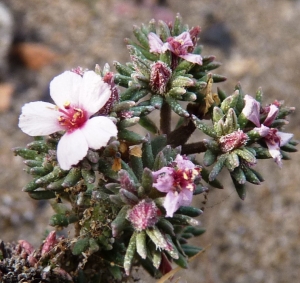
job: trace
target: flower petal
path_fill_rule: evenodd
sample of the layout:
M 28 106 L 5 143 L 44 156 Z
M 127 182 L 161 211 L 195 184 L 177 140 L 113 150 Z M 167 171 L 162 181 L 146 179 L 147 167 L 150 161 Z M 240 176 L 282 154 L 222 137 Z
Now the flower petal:
M 187 61 L 197 64 L 202 65 L 202 57 L 201 55 L 189 53 L 189 54 L 184 55 L 180 55 L 178 56 L 186 60 Z
M 88 144 L 83 134 L 80 129 L 79 129 L 69 133 L 67 133 L 63 135 L 58 144 L 57 151 L 57 159 L 60 166 L 63 170 L 69 170 L 73 164 L 74 165 L 75 165 L 86 156 L 88 149 Z
M 191 39 L 190 34 L 189 32 L 184 32 L 174 38 L 175 41 L 182 42 L 182 48 L 188 49 L 186 48 L 193 46 L 193 43 Z
M 245 105 L 242 111 L 242 112 L 248 120 L 255 124 L 258 128 L 260 125 L 260 103 L 254 99 L 254 98 L 249 95 L 245 95 L 244 99 L 245 101 Z
M 170 167 L 164 167 L 159 170 L 155 172 L 153 172 L 153 176 L 155 181 L 153 184 L 153 187 L 162 192 L 166 192 L 167 193 L 172 190 L 173 185 L 174 181 L 173 175 L 174 169 Z
M 189 160 L 188 159 L 184 159 L 182 155 L 178 154 L 177 155 L 174 161 L 176 162 L 179 169 L 184 169 L 182 170 L 189 169 L 194 169 L 195 167 L 194 163 L 193 163 Z
M 285 145 L 286 144 L 293 138 L 293 134 L 290 133 L 286 133 L 277 131 L 276 135 L 280 138 L 280 147 Z
M 22 108 L 22 112 L 19 118 L 19 126 L 23 132 L 31 136 L 39 136 L 48 135 L 58 131 L 63 130 L 63 129 L 58 122 L 59 113 L 55 105 L 47 102 L 37 101 L 38 102 L 33 102 L 25 104 Z
M 265 137 L 269 134 L 270 128 L 265 126 L 262 124 L 261 127 L 257 128 L 259 127 L 254 128 L 253 130 L 258 132 L 261 137 Z
M 93 149 L 98 149 L 102 147 L 107 145 L 107 143 L 112 136 L 116 136 L 118 131 L 116 126 L 109 118 L 101 116 L 97 116 L 90 119 L 89 119 L 81 129 L 82 134 L 84 135 L 89 147 Z
M 79 97 L 81 92 L 82 78 L 81 76 L 73 72 L 69 71 L 66 71 L 60 75 L 56 76 L 50 83 L 50 95 L 57 106 L 61 109 L 64 107 L 65 103 L 70 102 L 72 106 L 77 107 L 78 107 Z
M 149 44 L 150 48 L 150 52 L 155 53 L 164 53 L 165 51 L 164 49 L 163 51 L 164 44 L 157 34 L 150 32 L 148 35 Z
M 193 196 L 193 191 L 188 189 L 183 189 L 180 194 L 180 198 L 181 198 L 180 202 L 180 206 L 189 206 L 191 204 Z
M 270 108 L 269 112 L 264 122 L 262 123 L 266 126 L 270 126 L 275 119 L 279 111 L 278 107 L 272 104 L 269 108 Z
M 266 140 L 266 145 L 267 143 L 268 150 L 270 154 L 274 160 L 278 165 L 281 169 L 282 166 L 282 164 L 281 157 L 282 157 L 280 152 L 280 148 L 278 143 L 271 143 L 267 141 Z
M 177 211 L 180 206 L 181 199 L 181 195 L 176 192 L 170 191 L 166 196 L 165 198 L 164 205 L 163 205 L 166 210 L 166 216 L 169 217 L 173 217 L 174 212 Z
M 101 76 L 97 74 L 93 71 L 89 71 L 84 73 L 83 78 L 81 91 L 79 99 L 79 107 L 87 111 L 89 117 L 94 114 L 102 108 L 106 103 L 110 97 L 111 93 L 110 86 L 104 82 Z

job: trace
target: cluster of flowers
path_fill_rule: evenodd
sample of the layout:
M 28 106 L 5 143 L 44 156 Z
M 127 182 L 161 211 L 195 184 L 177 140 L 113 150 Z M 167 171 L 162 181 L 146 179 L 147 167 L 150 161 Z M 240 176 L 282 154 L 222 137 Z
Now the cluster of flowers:
M 197 46 L 200 27 L 188 28 L 178 14 L 173 25 L 158 21 L 158 29 L 153 19 L 149 24 L 133 28 L 137 42 L 127 39 L 131 62 L 123 65 L 115 61 L 116 74 L 106 64 L 102 71 L 97 65 L 94 72 L 77 68 L 55 77 L 50 84 L 50 94 L 55 104 L 43 102 L 32 102 L 24 105 L 18 124 L 22 131 L 37 138 L 25 148 L 14 148 L 15 154 L 24 158 L 30 174 L 36 178 L 23 189 L 36 199 L 57 199 L 52 205 L 56 213 L 49 222 L 56 227 L 64 227 L 75 222 L 76 231 L 75 238 L 68 240 L 64 239 L 65 249 L 70 249 L 69 257 L 77 256 L 77 265 L 68 267 L 57 260 L 54 253 L 40 264 L 52 266 L 53 260 L 70 274 L 81 275 L 80 283 L 99 275 L 99 268 L 111 282 L 118 282 L 129 276 L 132 265 L 143 266 L 153 277 L 160 277 L 172 269 L 172 261 L 186 269 L 189 257 L 198 253 L 202 248 L 189 245 L 187 240 L 204 232 L 195 218 L 202 213 L 201 209 L 191 206 L 193 196 L 207 191 L 209 186 L 224 188 L 216 178 L 224 166 L 228 169 L 238 194 L 243 199 L 245 195 L 245 182 L 259 184 L 264 178 L 253 168 L 259 158 L 273 158 L 280 167 L 283 159 L 287 159 L 286 152 L 296 151 L 293 135 L 280 130 L 287 124 L 286 117 L 295 110 L 291 107 L 284 107 L 282 103 L 277 101 L 267 106 L 262 106 L 262 92 L 258 91 L 255 98 L 244 93 L 239 85 L 233 94 L 228 96 L 221 91 L 213 92 L 213 84 L 224 81 L 226 77 L 210 72 L 220 65 L 213 56 L 201 56 L 201 47 Z M 193 144 L 187 144 L 190 135 L 197 129 L 211 137 Z M 138 124 L 145 128 L 150 134 L 143 136 L 126 128 Z M 160 111 L 160 127 L 147 115 L 156 110 Z M 178 125 L 171 130 L 171 110 L 179 115 Z M 203 153 L 203 162 L 197 162 L 193 153 Z M 72 209 L 64 205 L 65 199 L 70 200 Z M 180 101 L 188 102 L 186 109 Z M 212 121 L 211 127 L 203 119 Z M 117 85 L 126 88 L 122 92 Z
M 207 150 L 205 150 L 203 164 L 206 166 L 214 165 L 209 175 L 209 180 L 213 182 L 224 166 L 228 169 L 240 198 L 244 199 L 246 195 L 245 183 L 248 182 L 258 185 L 263 181 L 262 175 L 253 168 L 256 164 L 258 159 L 272 158 L 281 168 L 282 164 L 282 159 L 288 159 L 286 152 L 292 152 L 296 151 L 297 142 L 292 140 L 294 134 L 278 131 L 289 122 L 285 118 L 294 111 L 295 107 L 284 107 L 282 102 L 276 101 L 272 104 L 264 107 L 261 105 L 262 93 L 261 89 L 257 92 L 256 99 L 249 95 L 245 95 L 238 85 L 238 88 L 234 93 L 223 100 L 219 107 L 215 106 L 213 109 L 212 118 L 213 124 L 211 127 L 206 125 L 198 118 L 194 115 L 192 118 L 196 126 L 212 138 L 204 141 Z

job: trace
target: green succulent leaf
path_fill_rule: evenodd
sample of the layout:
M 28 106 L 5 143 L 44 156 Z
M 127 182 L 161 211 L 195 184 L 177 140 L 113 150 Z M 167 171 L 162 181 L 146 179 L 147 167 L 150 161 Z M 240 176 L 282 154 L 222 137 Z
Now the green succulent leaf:
M 225 164 L 225 162 L 228 156 L 228 153 L 227 153 L 220 155 L 216 163 L 213 167 L 209 175 L 209 181 L 213 181 L 221 171 Z
M 72 251 L 73 255 L 79 255 L 83 252 L 84 252 L 88 249 L 89 245 L 89 238 L 80 238 L 82 239 L 78 239 L 73 247 Z

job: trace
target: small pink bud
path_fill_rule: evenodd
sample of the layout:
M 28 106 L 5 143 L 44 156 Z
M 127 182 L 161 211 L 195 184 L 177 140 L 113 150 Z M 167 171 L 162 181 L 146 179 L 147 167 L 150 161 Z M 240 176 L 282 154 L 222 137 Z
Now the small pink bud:
M 130 178 L 130 177 L 127 171 L 125 170 L 120 170 L 118 173 L 118 179 L 120 183 L 121 188 L 133 193 L 137 192 L 133 182 Z
M 110 97 L 106 103 L 100 110 L 97 114 L 101 115 L 105 116 L 109 114 L 111 110 L 115 103 L 119 101 L 119 91 L 117 87 L 114 82 L 114 76 L 113 72 L 109 72 L 103 77 L 103 81 L 109 85 L 110 87 L 111 92 L 111 96 Z
M 158 219 L 159 209 L 158 209 L 153 201 L 149 199 L 144 199 L 136 205 L 128 212 L 127 219 L 131 222 L 133 226 L 137 231 L 141 231 L 146 229 L 147 228 L 152 227 L 157 223 Z
M 31 254 L 34 250 L 33 246 L 28 242 L 25 240 L 19 240 L 18 242 L 21 249 L 20 253 L 26 253 L 26 255 L 27 255 Z
M 163 62 L 159 61 L 157 62 L 156 62 L 151 65 L 150 82 L 150 86 L 153 92 L 156 93 L 161 94 L 165 94 L 167 90 L 167 85 L 172 74 L 172 72 L 168 65 Z
M 56 232 L 55 231 L 51 231 L 46 238 L 42 247 L 41 256 L 42 254 L 42 256 L 46 254 L 54 247 L 57 242 L 56 236 Z
M 35 258 L 33 254 L 30 254 L 27 258 L 27 259 L 29 263 L 31 267 L 32 265 L 32 267 L 36 265 L 35 264 L 38 262 L 37 258 Z
M 223 152 L 227 152 L 240 147 L 246 144 L 249 138 L 248 137 L 242 130 L 238 130 L 231 133 L 221 137 L 219 140 L 219 142 L 221 149 Z
M 199 33 L 200 33 L 201 29 L 199 26 L 195 26 L 197 27 L 194 27 L 189 31 L 191 39 L 194 45 L 195 46 L 197 42 Z
M 72 71 L 70 72 L 73 72 L 81 76 L 83 76 L 84 72 L 88 70 L 87 69 L 83 69 L 83 68 L 79 66 L 70 70 Z

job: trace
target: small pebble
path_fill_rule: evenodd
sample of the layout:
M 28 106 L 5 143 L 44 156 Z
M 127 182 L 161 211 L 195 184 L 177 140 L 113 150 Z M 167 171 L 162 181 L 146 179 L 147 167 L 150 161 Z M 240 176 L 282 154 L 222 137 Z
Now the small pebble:
M 7 68 L 7 57 L 9 52 L 13 37 L 13 19 L 12 15 L 10 11 L 4 4 L 0 2 L 0 39 L 1 37 L 0 44 L 0 80 L 1 80 L 5 73 Z

